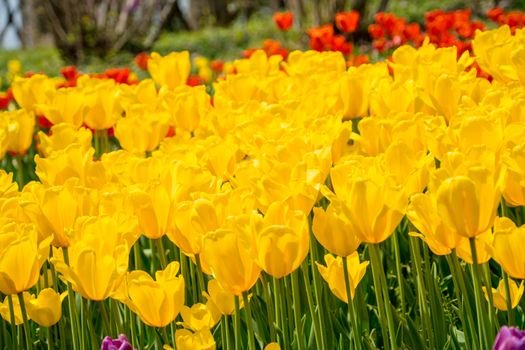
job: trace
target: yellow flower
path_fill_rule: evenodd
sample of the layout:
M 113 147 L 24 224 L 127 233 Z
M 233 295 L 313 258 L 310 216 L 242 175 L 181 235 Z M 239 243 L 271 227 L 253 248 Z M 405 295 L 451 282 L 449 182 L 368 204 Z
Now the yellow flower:
M 176 277 L 179 270 L 179 262 L 172 262 L 163 270 L 156 272 L 156 281 L 144 271 L 136 271 L 128 272 L 119 288 L 112 297 L 126 304 L 133 312 L 137 314 L 146 325 L 154 327 L 164 327 L 174 321 L 184 304 L 184 280 L 182 276 Z
M 39 105 L 47 104 L 56 89 L 53 81 L 45 75 L 39 74 L 35 74 L 28 78 L 21 78 L 17 77 L 12 84 L 13 94 L 17 103 L 24 109 L 32 111 L 37 115 L 42 114 L 40 109 L 36 107 Z
M 87 109 L 85 93 L 75 88 L 65 88 L 54 91 L 51 95 L 49 101 L 36 105 L 36 107 L 42 111 L 46 118 L 54 124 L 63 123 L 68 123 L 78 128 L 82 125 Z
M 235 308 L 234 301 L 235 296 L 230 292 L 221 287 L 221 286 L 217 280 L 213 279 L 208 282 L 207 291 L 202 293 L 208 299 L 207 307 L 211 309 L 215 308 L 223 315 L 231 315 L 235 312 Z M 242 300 L 240 300 L 240 307 L 244 306 Z
M 7 78 L 9 82 L 12 82 L 16 76 L 18 76 L 22 69 L 22 65 L 19 59 L 13 59 L 8 61 L 7 66 L 8 70 L 7 74 Z
M 55 324 L 60 320 L 62 313 L 62 302 L 68 293 L 66 292 L 59 294 L 54 290 L 50 288 L 46 288 L 41 290 L 36 299 L 31 299 L 27 305 L 27 312 L 30 319 L 31 319 L 43 327 L 49 327 Z
M 120 283 L 127 270 L 130 249 L 136 239 L 134 222 L 120 222 L 114 218 L 107 216 L 99 216 L 97 217 L 83 217 L 77 220 L 71 244 L 68 249 L 69 264 L 65 262 L 64 257 L 56 250 L 55 256 L 51 260 L 58 272 L 62 274 L 63 278 L 70 282 L 75 290 L 87 299 L 100 301 L 106 299 Z
M 326 263 L 326 267 L 316 262 L 316 264 L 323 279 L 327 282 L 332 293 L 343 302 L 348 303 L 348 297 L 346 291 L 346 287 L 344 275 L 343 258 L 339 257 L 335 257 L 328 253 L 324 258 Z M 353 299 L 355 294 L 355 290 L 365 274 L 369 262 L 367 261 L 360 263 L 358 253 L 356 251 L 347 257 L 347 262 L 349 278 L 351 298 Z
M 166 136 L 169 127 L 168 123 L 169 119 L 169 115 L 167 112 L 150 110 L 144 106 L 136 105 L 127 111 L 126 117 L 119 119 L 115 127 L 115 134 L 122 148 L 130 152 L 143 154 L 148 151 L 150 152 L 156 149 L 162 139 Z
M 14 315 L 15 325 L 19 325 L 23 324 L 23 317 L 21 311 L 19 300 L 16 295 L 11 296 L 14 311 Z M 10 296 L 5 296 L 3 303 L 0 303 L 0 316 L 7 322 L 11 323 L 11 318 L 8 298 Z M 27 305 L 34 296 L 27 292 L 23 292 L 24 304 Z M 28 318 L 30 318 L 28 314 Z
M 99 163 L 93 162 L 94 149 L 90 148 L 86 151 L 81 144 L 75 143 L 68 145 L 65 149 L 55 151 L 48 158 L 43 158 L 38 155 L 35 156 L 36 169 L 35 171 L 42 183 L 50 185 L 60 185 L 73 178 L 78 179 L 81 184 L 87 185 L 95 187 L 97 183 L 104 181 L 100 177 L 101 174 L 96 172 L 102 170 Z
M 236 227 L 234 228 L 222 228 L 210 233 L 203 238 L 202 253 L 201 257 L 209 267 L 213 275 L 224 289 L 238 296 L 247 291 L 256 283 L 260 273 L 260 269 L 253 258 L 254 244 L 252 235 Z
M 387 239 L 392 233 L 403 217 L 406 205 L 406 197 L 401 187 L 394 184 L 388 175 L 377 164 L 378 159 L 361 157 L 355 157 L 333 167 L 330 175 L 335 194 L 325 187 L 321 189 L 337 211 L 344 215 L 351 226 L 351 232 L 355 233 L 363 242 L 372 243 L 379 243 Z
M 211 332 L 209 329 L 205 329 L 198 331 L 194 333 L 186 329 L 178 329 L 175 333 L 176 348 L 179 350 L 215 350 L 216 346 L 215 341 Z
M 161 56 L 155 52 L 152 53 L 148 62 L 148 71 L 155 82 L 160 86 L 165 86 L 170 89 L 172 89 L 185 84 L 190 73 L 191 64 L 188 50 L 181 52 L 173 52 L 165 56 Z
M 350 223 L 346 220 L 344 216 L 336 212 L 333 206 L 330 204 L 325 212 L 322 208 L 313 208 L 313 212 L 314 216 L 312 226 L 312 230 L 316 238 L 322 246 L 332 253 L 342 257 L 348 256 L 355 252 L 361 241 L 353 231 Z
M 510 206 L 525 206 L 525 182 L 523 181 L 525 178 L 525 143 L 514 147 L 505 158 L 505 162 L 508 167 L 507 170 L 507 175 L 505 181 L 505 186 L 503 191 L 503 195 L 507 204 Z
M 25 186 L 21 197 L 20 204 L 24 212 L 37 227 L 39 235 L 39 240 L 52 236 L 54 236 L 53 245 L 57 247 L 67 247 L 69 246 L 75 223 L 78 217 L 85 215 L 93 215 L 97 214 L 98 196 L 97 192 L 78 185 L 77 181 L 73 179 L 63 185 L 50 187 L 37 183 L 33 182 Z
M 33 140 L 33 135 L 35 120 L 33 113 L 23 109 L 0 113 L 0 120 L 5 118 L 8 120 L 7 129 L 7 136 L 8 140 L 7 151 L 14 152 L 20 154 L 24 154 L 31 145 Z
M 498 218 L 495 219 L 494 228 L 494 235 L 492 243 L 488 248 L 492 257 L 498 262 L 509 276 L 518 279 L 525 279 L 525 256 L 521 248 L 525 242 L 525 224 L 517 228 L 513 221 L 505 217 Z
M 259 216 L 253 216 L 254 220 L 254 226 L 256 238 L 257 262 L 262 269 L 275 278 L 281 278 L 295 271 L 301 264 L 308 254 L 309 246 L 309 232 L 307 219 L 303 212 L 292 210 L 286 202 L 275 202 L 270 205 L 263 218 Z
M 199 126 L 203 118 L 207 117 L 211 108 L 210 100 L 210 96 L 208 95 L 204 86 L 199 86 L 193 87 L 182 85 L 171 91 L 167 91 L 163 93 L 164 106 L 165 110 L 170 111 L 172 118 L 172 122 L 177 130 L 177 131 L 188 132 L 194 132 Z
M 500 200 L 500 192 L 492 180 L 492 175 L 488 169 L 484 168 L 476 168 L 470 170 L 470 176 L 457 176 L 449 178 L 442 182 L 436 195 L 437 201 L 437 212 L 447 227 L 463 237 L 471 238 L 483 233 L 492 227 L 496 214 L 497 207 Z
M 505 285 L 503 278 L 499 283 L 497 289 L 491 288 L 492 295 L 493 299 L 493 303 L 496 308 L 503 311 L 507 311 L 507 299 L 506 297 L 507 293 Z M 516 282 L 510 279 L 509 280 L 509 294 L 511 302 L 511 308 L 514 309 L 518 304 L 523 294 L 524 290 L 524 286 L 523 281 L 517 286 Z M 487 300 L 489 300 L 489 298 L 486 287 L 482 287 L 484 293 Z
M 193 305 L 192 304 L 191 308 L 184 305 L 181 310 L 181 315 L 184 322 L 184 327 L 192 330 L 196 332 L 199 331 L 213 328 L 217 323 L 220 319 L 220 314 L 213 312 L 217 310 L 212 309 L 214 308 L 209 308 L 207 304 L 197 303 Z
M 96 82 L 95 86 L 87 88 L 84 91 L 88 107 L 84 119 L 85 124 L 92 129 L 99 130 L 110 129 L 122 115 L 122 108 L 119 102 L 120 90 L 117 84 L 112 79 L 107 79 L 105 80 L 95 80 Z M 81 87 L 82 80 L 82 76 L 78 83 Z
M 51 237 L 47 238 L 39 243 L 37 233 L 33 224 L 17 224 L 13 222 L 3 222 L 0 231 L 0 292 L 8 295 L 17 294 L 26 290 L 34 286 L 37 282 L 40 275 L 40 269 L 48 256 Z
M 445 226 L 442 219 L 438 214 L 437 209 L 437 205 L 435 195 L 428 193 L 419 193 L 412 196 L 407 211 L 407 217 L 418 230 L 421 234 L 410 233 L 419 237 L 427 244 L 434 254 L 441 255 L 451 254 L 451 250 L 455 249 L 463 238 L 452 230 Z
M 274 342 L 267 344 L 264 348 L 264 350 L 281 350 L 281 348 L 279 344 L 280 343 Z
M 92 133 L 86 128 L 80 128 L 78 129 L 72 125 L 64 123 L 53 125 L 49 135 L 41 131 L 38 133 L 39 143 L 39 149 L 45 157 L 50 157 L 52 153 L 66 149 L 70 144 L 79 144 L 83 153 L 87 153 L 91 147 L 92 139 Z

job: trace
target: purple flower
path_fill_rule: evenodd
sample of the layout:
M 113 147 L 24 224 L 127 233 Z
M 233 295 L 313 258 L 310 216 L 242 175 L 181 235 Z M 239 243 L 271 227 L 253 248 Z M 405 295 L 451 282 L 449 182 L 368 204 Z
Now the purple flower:
M 493 350 L 525 350 L 525 331 L 512 327 L 503 326 L 500 330 L 496 338 L 494 343 Z
M 103 339 L 101 346 L 101 350 L 135 350 L 132 346 L 127 338 L 124 334 L 122 334 L 116 339 L 112 339 L 111 337 L 107 336 Z

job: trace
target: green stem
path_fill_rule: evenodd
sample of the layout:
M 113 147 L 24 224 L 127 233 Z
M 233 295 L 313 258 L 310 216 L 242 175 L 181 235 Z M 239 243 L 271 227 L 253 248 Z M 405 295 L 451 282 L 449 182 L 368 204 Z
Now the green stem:
M 239 297 L 236 295 L 234 298 L 235 311 L 234 320 L 234 330 L 235 346 L 235 350 L 239 350 L 242 348 L 241 339 L 241 333 L 240 314 Z
M 481 276 L 483 277 L 485 286 L 486 286 L 489 303 L 489 319 L 490 325 L 489 323 L 490 329 L 490 340 L 495 338 L 494 330 L 499 329 L 496 318 L 493 299 L 492 290 L 492 285 L 490 277 L 490 271 L 488 263 L 483 265 L 483 270 L 484 274 Z
M 301 303 L 299 291 L 299 282 L 298 277 L 299 269 L 291 274 L 291 278 L 293 301 L 293 308 L 295 327 L 295 334 L 297 338 L 298 349 L 301 350 L 305 349 L 303 329 L 302 330 L 301 314 L 300 305 Z
M 502 267 L 502 276 L 504 280 L 505 292 L 506 301 L 507 307 L 508 325 L 513 327 L 514 323 L 514 314 L 512 308 L 512 304 L 510 292 L 509 277 Z
M 8 295 L 7 297 L 8 301 L 10 317 L 10 320 L 12 332 L 11 336 L 12 344 L 12 349 L 16 349 L 17 347 L 16 336 L 17 330 L 15 317 L 13 301 L 12 300 L 12 295 Z
M 75 293 L 72 288 L 71 284 L 68 280 L 67 284 L 69 312 L 70 316 L 73 345 L 73 349 L 76 350 L 79 348 L 78 339 L 78 326 L 77 321 L 78 321 L 76 312 Z M 63 248 L 63 254 L 65 263 L 69 266 L 69 261 L 68 248 Z
M 103 300 L 102 300 L 98 302 L 100 307 L 100 310 L 102 315 L 104 330 L 104 334 L 109 335 L 113 335 L 111 331 L 110 321 L 107 310 L 105 304 Z
M 166 258 L 165 251 L 163 244 L 163 239 L 162 237 L 160 238 L 155 240 L 156 247 L 158 252 L 159 259 L 162 270 L 163 269 L 167 266 L 167 262 Z
M 412 257 L 411 259 L 414 264 L 416 273 L 417 288 L 419 308 L 421 318 L 423 322 L 422 332 L 423 334 L 423 339 L 428 339 L 429 345 L 430 348 L 434 348 L 434 339 L 431 335 L 431 323 L 428 308 L 426 301 L 427 299 L 426 294 L 427 294 L 425 285 L 423 277 L 421 257 L 420 251 L 419 249 L 418 238 L 413 237 L 409 237 L 409 243 Z
M 321 295 L 322 285 L 320 279 L 319 273 L 315 263 L 318 259 L 317 258 L 317 251 L 315 245 L 315 239 L 311 230 L 312 224 L 312 215 L 309 216 L 310 230 L 310 252 L 309 256 L 310 260 L 310 265 L 313 281 L 314 291 L 314 295 L 317 307 L 316 315 L 317 315 L 320 334 L 320 347 L 317 348 L 325 349 L 329 347 L 326 340 L 325 333 L 327 329 L 325 320 L 324 319 L 324 312 L 320 309 L 321 301 Z M 307 276 L 306 272 L 304 275 Z
M 268 319 L 270 334 L 270 339 L 273 343 L 277 340 L 275 326 L 274 308 L 271 302 L 269 290 L 270 287 L 263 272 L 260 276 L 263 287 L 263 295 L 266 305 Z
M 401 265 L 400 248 L 398 235 L 401 233 L 397 229 L 392 236 L 392 243 L 394 247 L 394 252 L 396 264 L 396 273 L 398 281 L 399 292 L 399 296 L 401 305 L 401 312 L 403 316 L 407 315 L 406 310 L 405 299 L 404 282 Z
M 348 269 L 348 257 L 344 256 L 343 259 L 343 268 L 348 307 L 348 312 L 349 328 L 352 329 L 353 327 L 353 337 L 355 349 L 361 350 L 361 338 L 359 329 L 358 318 L 353 306 L 353 299 L 351 293 L 351 285 L 352 281 L 351 281 Z
M 23 188 L 25 183 L 24 168 L 23 158 L 21 154 L 19 152 L 16 154 L 17 166 L 18 164 L 17 174 L 20 190 Z
M 481 349 L 489 348 L 489 343 L 486 338 L 488 334 L 487 326 L 485 320 L 485 311 L 482 304 L 481 293 L 480 273 L 479 268 L 477 253 L 475 242 L 475 238 L 469 238 L 470 248 L 471 248 L 472 258 L 473 262 L 471 271 L 474 285 L 474 293 L 476 309 L 477 321 L 482 330 L 479 334 L 479 340 Z
M 383 344 L 385 349 L 387 350 L 390 348 L 388 340 L 388 331 L 386 323 L 386 312 L 384 308 L 383 298 L 382 293 L 382 289 L 379 274 L 379 270 L 383 270 L 380 264 L 379 258 L 375 249 L 373 250 L 374 244 L 370 244 L 368 245 L 372 269 L 372 273 L 374 288 L 375 296 L 378 308 L 379 314 L 379 322 L 381 327 L 381 331 L 383 339 Z
M 317 317 L 313 301 L 312 293 L 310 283 L 311 285 L 311 280 L 309 279 L 307 266 L 306 262 L 300 267 L 302 268 L 304 285 L 307 297 L 308 308 L 311 316 L 314 328 L 315 340 L 316 344 L 316 348 L 319 349 L 323 348 L 324 341 L 322 338 L 324 337 L 323 333 L 320 328 L 319 321 L 318 317 Z
M 201 294 L 198 299 L 201 300 L 205 299 L 204 298 L 202 294 L 202 292 L 206 290 L 205 288 L 204 279 L 201 262 L 199 254 L 196 254 L 195 257 L 197 268 L 197 278 L 199 287 Z
M 242 293 L 244 305 L 246 318 L 246 322 L 248 333 L 249 350 L 255 350 L 255 342 L 253 326 L 251 308 L 250 302 L 248 296 L 248 291 L 246 291 Z
M 369 244 L 368 246 L 371 254 L 371 258 L 373 266 L 373 274 L 377 276 L 374 279 L 374 284 L 375 288 L 383 289 L 381 293 L 383 300 L 378 302 L 378 304 L 383 303 L 383 315 L 386 315 L 388 331 L 389 335 L 391 348 L 394 350 L 397 349 L 396 336 L 396 332 L 394 324 L 390 301 L 388 296 L 388 292 L 386 283 L 386 279 L 381 261 L 380 253 L 379 248 L 377 244 Z M 387 343 L 387 339 L 385 339 L 385 344 Z
M 22 317 L 23 318 L 24 330 L 26 342 L 27 349 L 29 350 L 33 349 L 33 344 L 31 330 L 28 321 L 24 298 L 23 297 L 23 292 L 19 292 L 21 293 L 18 293 L 18 298 L 20 306 Z

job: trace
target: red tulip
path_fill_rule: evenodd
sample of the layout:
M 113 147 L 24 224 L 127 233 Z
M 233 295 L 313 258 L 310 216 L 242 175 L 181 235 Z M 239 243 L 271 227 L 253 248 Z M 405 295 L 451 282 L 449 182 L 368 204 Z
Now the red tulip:
M 355 11 L 350 11 L 346 12 L 336 13 L 335 20 L 336 25 L 342 32 L 347 33 L 353 33 L 357 28 L 360 16 L 359 12 Z
M 276 12 L 273 17 L 274 21 L 279 29 L 279 30 L 284 31 L 286 31 L 290 29 L 293 23 L 293 16 L 291 12 Z

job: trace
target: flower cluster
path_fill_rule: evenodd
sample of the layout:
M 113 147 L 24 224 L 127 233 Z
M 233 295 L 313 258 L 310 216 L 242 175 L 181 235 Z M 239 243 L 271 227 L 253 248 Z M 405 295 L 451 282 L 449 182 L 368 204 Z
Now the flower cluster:
M 471 43 L 475 58 L 455 46 L 439 47 L 424 40 L 418 49 L 405 44 L 394 51 L 389 63 L 381 62 L 348 67 L 342 50 L 291 52 L 285 58 L 259 50 L 220 68 L 222 76 L 213 83 L 213 101 L 205 86 L 187 84 L 193 67 L 203 81 L 216 75 L 211 63 L 201 57 L 191 62 L 189 52 L 147 55 L 147 69 L 151 77 L 137 82 L 126 70 L 107 70 L 102 76 L 81 74 L 72 68 L 62 70 L 67 83 L 41 74 L 13 79 L 12 90 L 17 107 L 0 114 L 0 146 L 7 162 L 17 173 L 18 185 L 9 172 L 0 172 L 0 290 L 6 297 L 0 308 L 0 316 L 13 325 L 24 323 L 27 348 L 31 348 L 32 320 L 42 327 L 67 324 L 67 339 L 86 348 L 98 346 L 90 334 L 118 334 L 129 328 L 130 340 L 105 338 L 102 348 L 141 348 L 151 342 L 170 343 L 180 349 L 214 349 L 218 343 L 229 349 L 246 339 L 250 348 L 306 347 L 305 328 L 311 328 L 310 345 L 319 348 L 359 348 L 372 332 L 377 346 L 442 348 L 447 340 L 432 333 L 462 327 L 465 339 L 488 348 L 498 327 L 497 313 L 515 311 L 525 289 L 513 279 L 525 280 L 524 232 L 525 172 L 525 31 L 504 26 L 477 34 Z M 404 315 L 399 321 L 405 332 L 412 332 L 405 318 L 416 318 L 427 338 L 397 336 L 394 312 Z M 342 14 L 336 22 L 341 31 L 356 28 L 355 14 Z M 440 299 L 455 294 L 449 317 L 445 318 Z M 45 117 L 52 125 L 49 130 L 36 130 L 36 116 Z M 95 305 L 102 311 L 101 322 L 85 320 Z M 488 80 L 469 68 L 475 62 L 494 79 Z M 405 306 L 417 294 L 417 315 L 412 315 Z M 367 308 L 374 308 L 373 328 L 365 327 Z M 68 318 L 62 317 L 62 299 L 68 291 Z M 4 330 L 1 338 L 17 341 L 14 330 Z M 26 173 L 33 164 L 35 181 Z M 404 282 L 406 273 L 418 282 Z M 78 307 L 85 318 L 77 321 Z M 235 333 L 229 334 L 233 316 Z M 492 280 L 502 281 L 493 289 Z

